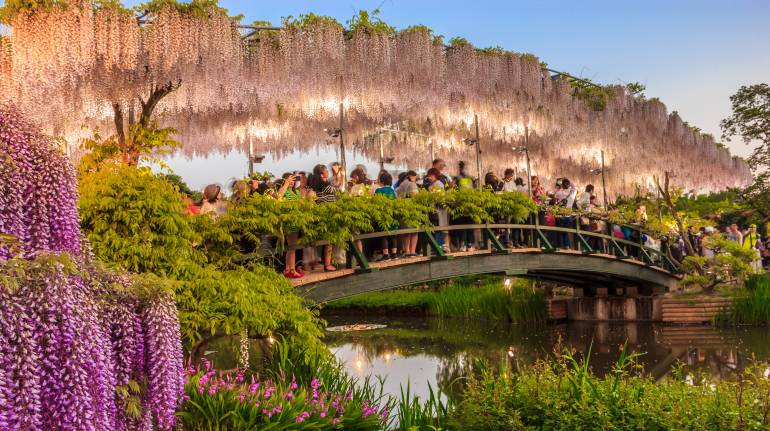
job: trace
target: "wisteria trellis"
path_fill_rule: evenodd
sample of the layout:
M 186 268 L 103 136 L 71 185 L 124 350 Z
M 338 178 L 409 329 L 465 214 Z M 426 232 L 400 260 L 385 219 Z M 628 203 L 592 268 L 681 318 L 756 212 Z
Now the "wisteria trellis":
M 0 430 L 129 430 L 172 429 L 183 388 L 182 348 L 174 296 L 159 289 L 134 289 L 133 278 L 99 269 L 94 263 L 80 234 L 76 203 L 77 197 L 74 170 L 59 148 L 25 121 L 15 109 L 0 105 L 0 235 L 4 235 L 0 243 Z M 139 398 L 142 413 L 137 417 L 127 414 L 128 395 L 116 389 L 128 387 L 131 380 L 142 390 L 131 395 Z
M 598 167 L 599 152 L 604 149 L 608 170 L 608 187 L 613 194 L 631 192 L 634 185 L 649 186 L 653 176 L 668 171 L 678 174 L 677 185 L 706 192 L 744 184 L 751 179 L 745 163 L 717 145 L 712 138 L 688 127 L 676 113 L 668 114 L 661 101 L 636 98 L 619 86 L 610 89 L 611 97 L 604 110 L 595 111 L 573 95 L 568 81 L 552 77 L 534 56 L 494 51 L 481 51 L 462 43 L 447 47 L 421 26 L 393 33 L 358 30 L 346 33 L 339 24 L 321 19 L 302 25 L 288 25 L 278 32 L 259 31 L 256 38 L 243 40 L 233 20 L 219 9 L 210 9 L 207 18 L 167 8 L 149 15 L 141 27 L 133 14 L 110 7 L 96 8 L 87 0 L 71 1 L 69 7 L 17 15 L 10 24 L 12 31 L 0 50 L 0 96 L 16 101 L 24 111 L 47 126 L 48 132 L 74 137 L 83 133 L 82 125 L 110 127 L 113 103 L 138 111 L 139 97 L 147 97 L 150 85 L 182 80 L 182 87 L 163 101 L 158 110 L 163 123 L 179 128 L 185 152 L 206 154 L 244 147 L 249 140 L 260 150 L 279 154 L 294 150 L 308 150 L 326 139 L 322 129 L 336 123 L 339 103 L 344 103 L 347 120 L 345 126 L 351 143 L 375 160 L 379 154 L 378 141 L 364 138 L 389 122 L 431 137 L 385 135 L 386 152 L 399 163 L 413 167 L 425 166 L 429 160 L 428 141 L 432 141 L 437 154 L 451 160 L 474 157 L 461 140 L 470 134 L 473 114 L 479 114 L 485 168 L 513 167 L 523 172 L 524 158 L 510 149 L 521 141 L 525 124 L 532 132 L 530 147 L 535 172 L 545 177 L 567 176 L 582 183 L 594 180 L 588 170 Z

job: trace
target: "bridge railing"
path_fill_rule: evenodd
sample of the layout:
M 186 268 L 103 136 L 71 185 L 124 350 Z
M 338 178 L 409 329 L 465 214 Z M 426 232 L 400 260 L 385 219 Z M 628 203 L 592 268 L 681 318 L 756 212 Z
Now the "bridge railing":
M 455 257 L 453 253 L 447 252 L 437 238 L 436 233 L 470 230 L 481 232 L 481 249 L 500 254 L 513 252 L 523 247 L 506 247 L 498 237 L 502 231 L 513 232 L 519 230 L 518 238 L 524 240 L 525 248 L 538 249 L 544 252 L 556 252 L 566 250 L 576 251 L 585 254 L 595 254 L 612 255 L 619 259 L 637 261 L 646 265 L 658 267 L 673 273 L 681 273 L 680 264 L 673 258 L 668 241 L 660 241 L 660 248 L 650 247 L 644 243 L 643 237 L 650 234 L 639 226 L 621 225 L 632 230 L 634 241 L 615 237 L 602 232 L 583 230 L 576 219 L 575 228 L 548 226 L 537 224 L 496 224 L 492 223 L 437 226 L 427 229 L 409 228 L 369 233 L 357 235 L 348 240 L 345 249 L 347 268 L 362 272 L 374 270 L 364 252 L 357 247 L 358 241 L 364 241 L 419 233 L 419 245 L 422 256 L 434 259 L 451 259 Z M 285 246 L 282 250 L 296 250 L 308 247 L 308 245 Z M 322 241 L 314 243 L 311 247 L 329 246 L 329 242 Z M 565 241 L 569 246 L 564 247 Z

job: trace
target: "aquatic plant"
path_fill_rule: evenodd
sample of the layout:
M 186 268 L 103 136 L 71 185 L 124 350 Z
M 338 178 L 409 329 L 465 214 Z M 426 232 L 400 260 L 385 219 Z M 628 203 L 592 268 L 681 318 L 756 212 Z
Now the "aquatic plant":
M 438 431 L 446 428 L 449 413 L 453 411 L 454 405 L 452 400 L 443 401 L 441 391 L 434 391 L 433 387 L 429 384 L 429 393 L 427 399 L 423 399 L 411 393 L 411 385 L 409 380 L 405 389 L 402 385 L 398 404 L 397 417 L 399 428 L 401 430 L 413 431 L 426 430 Z
M 358 295 L 337 301 L 330 302 L 325 306 L 331 309 L 380 309 L 393 311 L 400 310 L 417 310 L 433 316 L 479 318 L 515 322 L 541 322 L 547 320 L 547 314 L 544 294 L 540 291 L 532 289 L 528 281 L 511 279 L 511 284 L 506 285 L 502 277 L 484 277 L 480 283 L 470 276 L 452 281 L 451 285 L 434 289 L 408 288 L 385 292 L 376 292 Z
M 708 381 L 676 369 L 669 378 L 658 382 L 639 374 L 634 356 L 624 348 L 611 373 L 603 378 L 596 377 L 587 365 L 587 358 L 579 359 L 570 352 L 557 352 L 556 357 L 516 371 L 504 368 L 497 371 L 488 368 L 479 375 L 470 377 L 462 400 L 451 414 L 449 429 L 477 429 L 498 430 L 521 429 L 583 430 L 608 429 L 648 429 L 693 430 L 730 429 L 765 430 L 770 424 L 770 381 L 767 377 L 770 364 L 758 363 L 747 368 L 733 381 L 722 380 Z
M 770 276 L 765 274 L 761 275 L 752 275 L 744 282 L 744 289 L 736 291 L 734 306 L 728 318 L 729 321 L 737 323 L 756 324 L 770 324 Z

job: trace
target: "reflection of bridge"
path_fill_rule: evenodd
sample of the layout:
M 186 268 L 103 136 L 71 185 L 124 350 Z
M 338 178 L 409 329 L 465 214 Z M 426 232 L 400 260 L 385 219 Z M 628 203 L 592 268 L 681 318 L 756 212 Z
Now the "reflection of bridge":
M 622 289 L 628 287 L 641 287 L 651 293 L 662 293 L 675 287 L 678 282 L 676 268 L 665 245 L 661 250 L 646 247 L 643 243 L 615 238 L 603 234 L 575 229 L 528 225 L 491 224 L 440 227 L 435 231 L 447 231 L 475 229 L 482 231 L 483 251 L 447 254 L 437 242 L 432 232 L 412 229 L 360 235 L 348 244 L 348 268 L 329 273 L 309 275 L 294 282 L 299 294 L 314 302 L 327 302 L 358 294 L 395 288 L 412 284 L 476 274 L 504 274 L 573 285 L 582 288 L 589 294 L 598 287 Z M 419 232 L 424 256 L 372 264 L 354 247 L 354 241 L 381 238 L 387 235 L 398 235 Z M 498 240 L 494 232 L 499 229 L 521 230 L 530 243 L 530 248 L 506 249 Z M 551 235 L 566 234 L 570 237 L 575 249 L 558 249 L 552 246 Z

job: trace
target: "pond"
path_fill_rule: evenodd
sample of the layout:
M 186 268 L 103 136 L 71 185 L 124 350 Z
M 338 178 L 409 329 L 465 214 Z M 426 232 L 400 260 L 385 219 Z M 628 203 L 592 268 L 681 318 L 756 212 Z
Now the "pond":
M 327 332 L 326 343 L 337 358 L 344 362 L 349 373 L 360 378 L 380 376 L 385 378 L 384 390 L 398 398 L 402 386 L 409 384 L 412 393 L 423 397 L 428 395 L 430 387 L 452 395 L 460 389 L 458 378 L 465 377 L 476 360 L 483 359 L 494 365 L 504 360 L 515 366 L 523 365 L 569 347 L 583 357 L 591 348 L 590 363 L 595 373 L 602 375 L 610 370 L 627 340 L 629 350 L 643 354 L 638 360 L 645 372 L 657 379 L 666 378 L 679 363 L 685 371 L 712 379 L 729 379 L 751 362 L 752 357 L 761 360 L 770 360 L 770 347 L 767 328 L 750 327 L 732 328 L 716 328 L 708 326 L 669 326 L 647 323 L 571 322 L 562 324 L 534 326 L 502 324 L 498 322 L 475 320 L 349 315 L 324 315 L 330 326 L 361 324 L 387 325 L 376 329 L 335 332 Z

